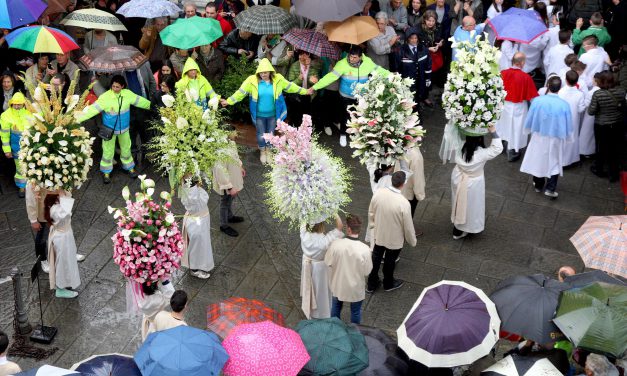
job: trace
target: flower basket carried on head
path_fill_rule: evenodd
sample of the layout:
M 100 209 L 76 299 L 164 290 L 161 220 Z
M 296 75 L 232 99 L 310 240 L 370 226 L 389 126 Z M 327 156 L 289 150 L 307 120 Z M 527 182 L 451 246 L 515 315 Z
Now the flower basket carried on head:
M 64 99 L 60 90 L 49 88 L 41 82 L 37 87 L 25 81 L 30 94 L 34 101 L 25 103 L 27 108 L 33 114 L 31 126 L 25 129 L 21 136 L 19 157 L 26 179 L 40 188 L 50 191 L 61 190 L 70 191 L 81 186 L 86 181 L 90 169 L 93 164 L 92 153 L 92 146 L 94 138 L 75 120 L 86 106 L 86 99 L 89 89 L 84 92 L 81 96 L 74 94 L 78 80 L 78 72 L 72 80 Z
M 297 228 L 304 224 L 313 224 L 322 222 L 338 213 L 343 206 L 350 202 L 348 191 L 350 183 L 350 177 L 347 169 L 340 158 L 332 156 L 330 151 L 319 146 L 312 138 L 312 124 L 310 115 L 304 115 L 302 125 L 298 128 L 292 127 L 282 121 L 278 121 L 276 130 L 280 135 L 276 136 L 269 134 L 263 136 L 276 148 L 271 162 L 272 170 L 266 175 L 268 179 L 264 184 L 268 191 L 269 198 L 266 200 L 274 217 L 278 219 L 288 221 L 291 228 Z
M 353 156 L 357 157 L 362 164 L 390 165 L 403 158 L 407 150 L 418 144 L 426 132 L 419 124 L 418 116 L 413 109 L 415 105 L 412 99 L 414 96 L 410 89 L 413 80 L 409 78 L 403 78 L 398 74 L 391 74 L 384 76 L 374 72 L 366 83 L 356 85 L 355 89 L 357 104 L 349 108 L 350 119 L 347 125 L 347 132 L 350 136 L 350 146 L 355 149 Z
M 182 237 L 174 216 L 170 211 L 171 197 L 168 192 L 161 192 L 159 201 L 152 198 L 155 183 L 143 175 L 139 177 L 141 181 L 141 192 L 135 193 L 135 201 L 131 201 L 128 187 L 124 188 L 122 194 L 127 206 L 123 208 L 108 208 L 109 213 L 113 214 L 118 229 L 112 238 L 114 248 L 113 253 L 114 262 L 119 266 L 123 275 L 136 283 L 148 285 L 169 279 L 172 272 L 179 268 L 183 249 Z

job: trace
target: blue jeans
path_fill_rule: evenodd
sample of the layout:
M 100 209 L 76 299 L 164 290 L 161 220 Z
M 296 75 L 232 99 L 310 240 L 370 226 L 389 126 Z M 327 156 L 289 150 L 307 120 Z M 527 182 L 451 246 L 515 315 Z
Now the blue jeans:
M 273 133 L 276 126 L 276 117 L 262 117 L 256 116 L 256 136 L 259 148 L 264 148 L 270 146 L 270 143 L 266 142 L 263 137 L 264 133 Z
M 361 308 L 363 301 L 353 302 L 350 303 L 351 317 L 351 323 L 360 324 L 361 320 Z M 331 316 L 334 317 L 340 318 L 341 310 L 342 310 L 343 302 L 338 300 L 338 298 L 334 297 L 332 299 Z

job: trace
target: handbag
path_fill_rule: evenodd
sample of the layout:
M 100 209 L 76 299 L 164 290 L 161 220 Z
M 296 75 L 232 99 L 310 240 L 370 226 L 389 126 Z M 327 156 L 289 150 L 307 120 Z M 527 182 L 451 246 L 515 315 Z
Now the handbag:
M 103 124 L 99 126 L 98 135 L 103 141 L 107 141 L 111 140 L 114 134 L 117 127 L 117 125 L 120 120 L 120 114 L 122 103 L 122 97 L 120 96 L 118 100 L 119 105 L 117 118 L 113 128 L 109 128 Z
M 439 49 L 435 52 L 429 51 L 432 63 L 432 72 L 435 72 L 439 70 L 444 65 L 444 61 L 442 51 L 443 50 Z

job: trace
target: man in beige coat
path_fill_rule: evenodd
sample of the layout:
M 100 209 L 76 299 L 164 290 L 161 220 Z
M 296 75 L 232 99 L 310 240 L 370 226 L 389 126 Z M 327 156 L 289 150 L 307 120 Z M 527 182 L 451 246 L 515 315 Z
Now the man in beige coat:
M 369 224 L 372 236 L 373 251 L 372 256 L 373 268 L 368 278 L 368 284 L 366 292 L 371 293 L 379 286 L 379 279 L 378 272 L 382 260 L 384 261 L 383 272 L 383 286 L 386 291 L 391 291 L 399 288 L 405 283 L 401 280 L 394 279 L 395 262 L 401 251 L 405 240 L 413 247 L 417 242 L 411 211 L 410 203 L 401 193 L 407 175 L 402 171 L 397 171 L 392 176 L 392 186 L 377 190 L 373 196 L 369 208 Z
M 19 365 L 11 361 L 7 360 L 7 354 L 9 342 L 9 338 L 4 332 L 0 331 L 0 376 L 6 376 L 16 374 L 22 371 Z
M 213 170 L 213 188 L 216 193 L 221 196 L 220 209 L 220 231 L 231 237 L 236 237 L 240 234 L 228 224 L 233 223 L 240 223 L 244 221 L 243 217 L 233 215 L 232 208 L 233 200 L 243 188 L 243 178 L 245 174 L 242 164 L 237 152 L 237 147 L 233 141 L 229 152 L 230 160 L 225 162 L 217 163 Z
M 361 308 L 365 295 L 365 278 L 372 271 L 372 255 L 369 247 L 358 240 L 362 223 L 358 216 L 349 214 L 346 218 L 347 226 L 347 237 L 335 240 L 329 245 L 324 261 L 330 270 L 330 289 L 332 293 L 332 299 L 331 316 L 340 318 L 343 302 L 350 302 L 351 316 L 351 323 L 360 324 L 361 320 Z
M 184 320 L 184 314 L 187 309 L 188 297 L 185 291 L 181 290 L 176 290 L 170 298 L 170 306 L 172 310 L 171 312 L 165 311 L 160 311 L 155 317 L 153 324 L 156 331 L 161 331 L 187 324 Z

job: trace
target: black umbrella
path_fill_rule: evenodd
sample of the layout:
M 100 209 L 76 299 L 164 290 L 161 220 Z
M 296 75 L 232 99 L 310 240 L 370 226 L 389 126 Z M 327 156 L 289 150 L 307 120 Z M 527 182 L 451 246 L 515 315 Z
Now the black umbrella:
M 584 287 L 595 282 L 603 282 L 616 285 L 627 285 L 626 283 L 616 278 L 615 278 L 600 270 L 593 270 L 593 271 L 582 273 L 572 275 L 565 278 L 564 282 L 568 284 L 574 288 Z
M 516 276 L 507 279 L 498 284 L 495 291 L 490 295 L 490 299 L 494 302 L 502 322 L 501 330 L 520 335 L 527 339 L 543 344 L 555 341 L 563 335 L 552 321 L 558 302 L 560 292 L 569 288 L 568 284 L 548 278 L 541 274 L 529 276 Z
M 358 374 L 360 376 L 380 376 L 387 375 L 391 376 L 400 375 L 407 375 L 408 365 L 402 358 L 397 355 L 397 346 L 396 341 L 391 338 L 380 329 L 372 327 L 360 325 L 354 325 L 364 337 L 368 349 L 369 361 L 369 366 Z

